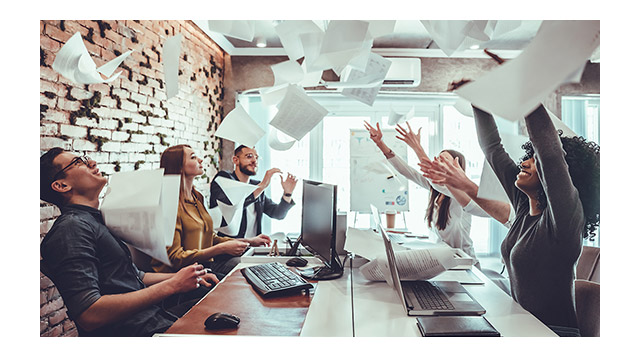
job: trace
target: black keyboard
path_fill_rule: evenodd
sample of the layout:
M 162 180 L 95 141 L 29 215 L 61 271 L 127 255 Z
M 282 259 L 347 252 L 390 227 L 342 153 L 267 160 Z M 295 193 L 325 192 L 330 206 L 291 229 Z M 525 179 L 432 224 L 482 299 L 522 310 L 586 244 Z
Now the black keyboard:
M 454 307 L 442 291 L 437 287 L 426 281 L 404 281 L 402 284 L 412 290 L 416 297 L 417 301 L 422 309 L 423 310 L 454 310 Z
M 266 297 L 298 293 L 302 290 L 309 290 L 314 286 L 281 263 L 277 262 L 273 262 L 247 267 L 240 270 L 245 278 L 262 296 Z

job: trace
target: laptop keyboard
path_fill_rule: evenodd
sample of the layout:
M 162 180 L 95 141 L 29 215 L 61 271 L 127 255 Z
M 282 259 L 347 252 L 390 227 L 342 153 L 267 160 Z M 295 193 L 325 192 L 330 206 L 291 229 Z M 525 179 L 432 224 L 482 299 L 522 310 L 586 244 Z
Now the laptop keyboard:
M 403 282 L 403 286 L 406 286 L 412 290 L 416 297 L 418 303 L 422 310 L 454 310 L 454 307 L 442 291 L 437 287 L 426 281 L 407 281 Z
M 299 293 L 302 290 L 308 290 L 313 287 L 310 283 L 290 270 L 280 262 L 272 262 L 248 267 L 240 270 L 247 281 L 263 296 L 267 297 L 275 295 Z

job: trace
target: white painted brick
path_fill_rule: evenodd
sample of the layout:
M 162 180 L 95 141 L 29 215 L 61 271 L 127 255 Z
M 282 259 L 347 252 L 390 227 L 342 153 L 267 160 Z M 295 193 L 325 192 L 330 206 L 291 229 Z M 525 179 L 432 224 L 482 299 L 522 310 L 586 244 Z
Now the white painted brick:
M 140 93 L 131 93 L 130 99 L 135 101 L 141 104 L 147 104 L 147 96 L 139 94 Z M 141 108 L 140 108 L 142 110 L 146 110 Z
M 138 108 L 138 106 L 134 103 L 131 102 L 127 100 L 122 100 L 121 105 L 122 110 L 123 110 L 131 112 L 137 112 Z
M 58 123 L 69 123 L 69 113 L 67 112 L 60 111 L 49 109 L 44 114 L 43 122 L 44 121 L 50 121 Z
M 99 137 L 103 137 L 106 138 L 111 139 L 112 135 L 112 131 L 108 130 L 100 129 L 91 129 L 90 132 L 91 135 Z
M 93 118 L 81 117 L 80 118 L 76 118 L 75 126 L 85 126 L 91 128 L 99 127 L 98 126 L 97 120 Z
M 137 113 L 130 113 L 129 116 L 133 121 L 133 122 L 142 123 L 146 123 L 147 120 L 146 117 L 136 112 Z
M 94 160 L 101 166 L 109 162 L 109 153 L 107 152 L 95 152 L 88 155 Z
M 109 158 L 110 162 L 127 162 L 129 154 L 127 153 L 117 152 L 113 152 L 109 154 Z
M 43 136 L 55 136 L 59 134 L 59 124 L 53 123 L 41 123 L 40 128 L 40 135 Z
M 114 119 L 109 119 L 101 118 L 98 127 L 102 129 L 114 130 L 118 127 L 119 123 L 118 120 Z
M 152 135 L 142 134 L 132 134 L 131 137 L 131 142 L 138 143 L 149 143 L 151 140 Z
M 97 144 L 84 139 L 74 139 L 72 142 L 72 146 L 73 150 L 78 151 L 96 151 L 97 149 Z
M 80 100 L 89 99 L 93 96 L 93 93 L 79 88 L 75 87 L 71 89 L 71 96 L 76 99 Z
M 85 127 L 75 126 L 66 124 L 62 124 L 60 127 L 60 133 L 61 135 L 65 135 L 71 137 L 79 138 L 80 137 L 86 137 L 87 135 L 87 128 Z
M 42 151 L 46 151 L 54 147 L 60 147 L 66 150 L 70 150 L 71 148 L 71 143 L 70 141 L 66 141 L 56 137 L 41 137 L 40 140 L 40 148 Z
M 125 141 L 129 139 L 131 135 L 131 134 L 121 131 L 113 131 L 112 134 L 111 140 L 118 141 Z
M 105 152 L 120 152 L 121 148 L 121 143 L 116 141 L 107 141 L 109 142 L 105 142 L 102 146 L 102 151 Z
M 142 160 L 143 162 L 146 159 L 145 154 L 141 153 L 132 153 L 128 154 L 128 161 L 130 162 L 134 162 Z

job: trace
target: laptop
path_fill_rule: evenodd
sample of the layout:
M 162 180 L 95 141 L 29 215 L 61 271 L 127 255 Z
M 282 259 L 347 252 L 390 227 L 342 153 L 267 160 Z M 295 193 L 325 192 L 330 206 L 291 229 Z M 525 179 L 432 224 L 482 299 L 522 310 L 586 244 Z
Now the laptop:
M 404 244 L 405 235 L 401 233 L 395 233 L 387 232 L 387 234 L 392 242 L 400 244 Z M 382 225 L 379 212 L 377 208 L 372 204 L 370 204 L 370 208 L 372 212 L 372 216 L 375 224 L 377 226 Z
M 395 257 L 391 242 L 384 228 L 379 223 L 378 228 L 381 232 L 384 243 L 388 263 L 394 288 L 398 294 L 407 315 L 412 316 L 439 315 L 483 315 L 486 311 L 468 292 L 458 281 L 437 281 L 433 282 L 425 281 L 401 281 L 400 279 Z M 427 298 L 425 302 L 424 291 L 428 292 L 432 295 L 436 295 L 436 298 Z

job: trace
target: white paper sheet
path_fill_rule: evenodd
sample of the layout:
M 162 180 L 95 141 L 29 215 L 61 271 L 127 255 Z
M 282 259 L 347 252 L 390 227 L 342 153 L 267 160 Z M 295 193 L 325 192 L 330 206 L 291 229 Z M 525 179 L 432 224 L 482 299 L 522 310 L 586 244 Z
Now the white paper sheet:
M 243 205 L 246 198 L 259 187 L 255 185 L 250 184 L 219 176 L 214 180 L 220 187 L 230 201 L 232 206 Z
M 298 140 L 300 140 L 310 131 L 328 114 L 327 110 L 307 95 L 302 88 L 296 85 L 289 85 L 284 98 L 280 103 L 278 112 L 271 121 L 270 125 L 278 129 L 284 133 Z
M 339 68 L 345 66 L 367 45 L 365 41 L 367 37 L 368 22 L 355 20 L 331 20 L 322 39 L 322 42 L 318 56 L 314 61 L 309 63 L 309 67 L 311 71 L 331 69 L 332 68 Z
M 259 140 L 266 134 L 265 130 L 260 127 L 249 115 L 242 106 L 238 104 L 222 121 L 214 135 L 249 147 L 254 147 Z
M 461 114 L 465 116 L 473 118 L 473 109 L 470 102 L 463 98 L 458 98 L 454 104 L 454 108 Z
M 396 25 L 396 20 L 370 20 L 368 28 L 369 34 L 374 38 L 385 36 L 393 33 Z
M 508 197 L 500 182 L 487 160 L 485 158 L 484 162 L 480 182 L 478 188 L 477 197 L 485 199 L 496 200 L 504 202 L 510 202 Z
M 342 95 L 355 99 L 367 105 L 371 106 L 375 100 L 380 89 L 383 81 L 391 65 L 391 61 L 371 52 L 365 71 L 351 70 L 345 82 L 349 82 L 368 77 L 372 77 L 380 82 L 376 86 L 368 88 L 345 88 L 340 91 Z
M 293 60 L 284 61 L 271 66 L 272 71 L 274 76 L 274 87 L 282 84 L 296 84 L 304 79 L 305 74 L 303 69 L 298 62 Z
M 505 63 L 478 79 L 461 87 L 456 92 L 479 108 L 513 121 L 519 120 L 527 115 L 543 100 L 587 60 L 599 44 L 600 29 L 599 21 L 544 21 L 536 37 L 518 57 Z
M 106 76 L 106 77 L 110 77 L 120 65 L 133 51 L 134 50 L 129 50 L 98 68 L 97 69 L 98 72 Z
M 383 241 L 379 234 L 369 229 L 364 230 L 351 227 L 348 227 L 347 230 L 344 249 L 348 251 L 361 256 L 371 261 L 385 252 L 384 242 Z
M 167 254 L 166 247 L 172 244 L 177 214 L 180 184 L 180 175 L 163 175 L 164 169 L 157 170 L 145 170 L 111 174 L 108 190 L 100 208 L 107 227 L 124 241 L 143 252 L 167 265 L 171 265 Z
M 404 114 L 396 112 L 393 108 L 391 108 L 388 119 L 388 125 L 393 126 L 398 125 L 396 124 L 401 124 L 411 119 L 415 114 L 415 107 L 412 106 L 412 108 Z
M 116 79 L 120 75 L 121 71 L 107 79 L 103 79 L 98 71 L 95 63 L 91 57 L 83 41 L 80 33 L 76 32 L 62 47 L 57 53 L 52 66 L 53 69 L 64 77 L 76 83 L 83 84 L 108 83 Z M 120 61 L 120 57 L 111 61 L 101 67 L 109 68 L 113 66 L 116 62 Z
M 434 41 L 438 46 L 447 56 L 451 56 L 460 46 L 466 38 L 473 25 L 473 21 L 467 20 L 422 20 L 421 22 L 427 30 Z
M 215 206 L 217 207 L 209 208 L 207 207 L 208 212 L 211 217 L 213 222 L 213 226 L 214 230 L 218 230 L 220 227 L 222 222 L 223 216 L 221 210 L 219 206 Z
M 181 49 L 182 34 L 178 34 L 168 38 L 163 45 L 163 66 L 167 100 L 173 97 L 178 93 L 179 82 L 178 78 L 179 68 L 179 61 Z
M 242 40 L 251 42 L 253 40 L 255 32 L 255 21 L 251 20 L 209 20 L 208 23 L 209 30 Z
M 453 252 L 449 247 L 441 246 L 433 248 L 410 250 L 397 250 L 393 248 L 400 280 L 421 280 L 432 279 L 456 265 Z M 386 255 L 379 256 L 364 266 L 360 268 L 363 275 L 367 280 L 378 281 L 385 280 L 389 285 L 393 285 L 390 274 L 390 269 Z M 381 275 L 384 279 L 380 279 Z
M 274 29 L 279 38 L 286 53 L 291 60 L 297 60 L 305 56 L 304 48 L 301 41 L 301 35 L 303 34 L 312 33 L 319 34 L 321 39 L 323 32 L 312 20 L 285 20 L 274 27 Z
M 276 86 L 259 88 L 259 92 L 261 97 L 261 103 L 266 106 L 276 105 L 280 103 L 286 94 L 288 86 L 288 84 L 283 84 Z
M 229 236 L 235 236 L 239 233 L 242 217 L 243 204 L 239 204 L 234 206 L 230 205 L 227 205 L 221 201 L 217 201 L 218 205 L 227 225 L 218 229 L 218 231 L 223 233 Z
M 276 128 L 271 127 L 269 131 L 268 138 L 268 143 L 271 148 L 278 151 L 284 151 L 288 150 L 295 144 L 296 140 L 287 136 L 286 134 L 282 133 L 275 129 Z M 287 139 L 281 140 L 279 136 L 285 136 L 289 138 Z
M 313 87 L 318 86 L 321 80 L 323 72 L 322 70 L 316 71 L 308 71 L 306 64 L 306 59 L 302 62 L 302 67 L 304 72 L 304 76 L 302 80 L 297 83 L 302 87 Z

